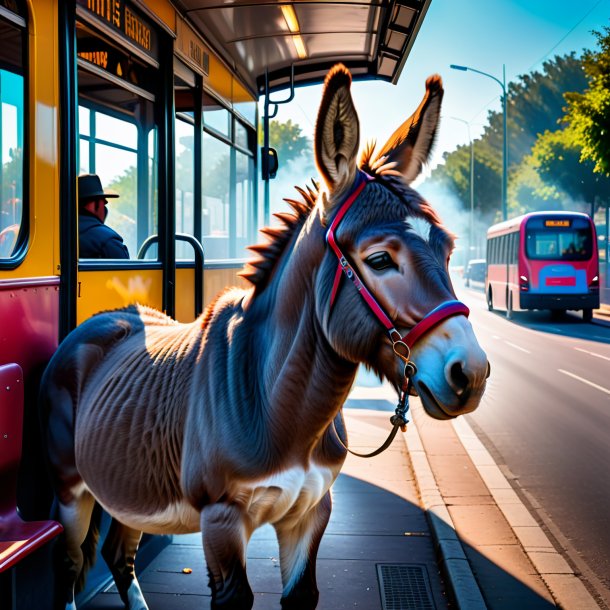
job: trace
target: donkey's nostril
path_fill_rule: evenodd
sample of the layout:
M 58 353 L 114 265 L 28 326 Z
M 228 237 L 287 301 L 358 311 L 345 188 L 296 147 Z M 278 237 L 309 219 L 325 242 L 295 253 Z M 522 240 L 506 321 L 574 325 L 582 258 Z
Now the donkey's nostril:
M 487 365 L 486 379 L 489 378 L 489 377 L 491 373 L 491 366 L 488 360 Z
M 451 365 L 450 372 L 450 382 L 455 391 L 457 395 L 462 395 L 467 388 L 469 384 L 469 378 L 464 374 L 461 362 L 456 362 Z

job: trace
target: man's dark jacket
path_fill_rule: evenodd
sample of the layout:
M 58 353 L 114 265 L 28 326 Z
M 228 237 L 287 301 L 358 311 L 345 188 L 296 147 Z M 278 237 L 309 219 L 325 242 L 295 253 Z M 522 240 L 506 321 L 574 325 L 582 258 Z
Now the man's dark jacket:
M 108 258 L 129 259 L 129 253 L 120 235 L 101 221 L 98 217 L 86 210 L 82 209 L 79 212 L 79 258 Z

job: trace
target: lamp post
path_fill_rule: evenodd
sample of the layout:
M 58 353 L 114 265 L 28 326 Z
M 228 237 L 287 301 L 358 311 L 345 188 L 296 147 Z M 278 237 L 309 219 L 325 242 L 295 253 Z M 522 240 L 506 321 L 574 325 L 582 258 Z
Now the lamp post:
M 449 68 L 462 71 L 470 71 L 490 78 L 500 85 L 503 93 L 502 97 L 503 113 L 503 156 L 502 179 L 502 193 L 501 208 L 502 220 L 507 220 L 507 187 L 508 165 L 507 119 L 507 104 L 506 85 L 505 64 L 503 64 L 503 80 L 501 81 L 493 75 L 487 73 L 471 67 L 451 64 Z
M 470 148 L 470 208 L 469 231 L 469 243 L 468 258 L 470 259 L 473 250 L 474 234 L 474 156 L 473 141 L 471 137 L 470 127 L 470 123 L 463 119 L 452 116 L 450 118 L 466 125 Z M 464 261 L 466 265 L 468 261 Z

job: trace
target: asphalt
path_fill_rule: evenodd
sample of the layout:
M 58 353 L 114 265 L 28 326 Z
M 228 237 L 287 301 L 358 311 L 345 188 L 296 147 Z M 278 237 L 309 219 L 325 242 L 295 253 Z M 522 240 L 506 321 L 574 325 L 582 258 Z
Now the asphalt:
M 543 610 L 557 607 L 572 610 L 602 609 L 555 547 L 463 417 L 451 422 L 438 422 L 426 416 L 418 400 L 411 399 L 411 423 L 384 454 L 368 460 L 350 455 L 333 488 L 333 512 L 318 554 L 317 577 L 320 594 L 319 609 L 410 610 L 442 609 Z M 139 580 L 151 610 L 210 609 L 210 597 L 199 534 L 177 536 L 140 572 Z M 359 451 L 373 450 L 385 440 L 396 398 L 393 389 L 362 372 L 346 404 L 345 412 L 351 447 Z M 247 570 L 255 598 L 254 609 L 261 610 L 280 607 L 281 587 L 277 544 L 272 527 L 266 526 L 255 533 L 247 550 Z M 111 584 L 81 608 L 98 610 L 123 607 L 117 593 Z M 609 306 L 594 321 L 610 325 Z

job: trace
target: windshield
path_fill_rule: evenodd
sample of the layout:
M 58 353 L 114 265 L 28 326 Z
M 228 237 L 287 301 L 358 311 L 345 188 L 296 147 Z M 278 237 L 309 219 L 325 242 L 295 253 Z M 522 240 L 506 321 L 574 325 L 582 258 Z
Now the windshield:
M 571 219 L 564 218 L 560 219 L 537 218 L 529 221 L 526 228 L 526 255 L 530 259 L 568 261 L 589 260 L 592 255 L 592 236 L 590 226 L 586 219 L 581 218 Z

